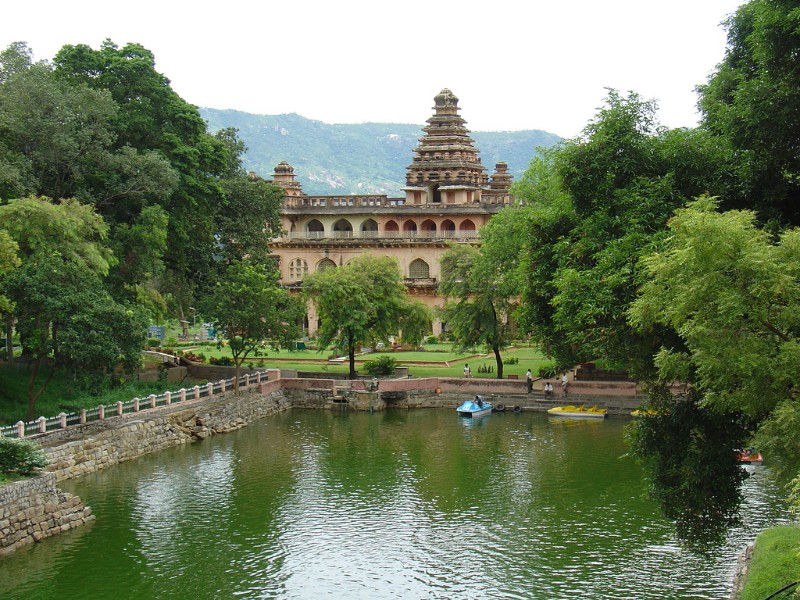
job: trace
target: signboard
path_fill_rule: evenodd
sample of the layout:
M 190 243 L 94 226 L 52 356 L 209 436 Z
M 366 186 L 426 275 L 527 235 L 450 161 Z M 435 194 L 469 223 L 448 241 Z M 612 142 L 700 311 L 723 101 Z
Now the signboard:
M 150 325 L 148 328 L 148 337 L 152 338 L 156 338 L 160 340 L 163 340 L 165 336 L 165 326 Z

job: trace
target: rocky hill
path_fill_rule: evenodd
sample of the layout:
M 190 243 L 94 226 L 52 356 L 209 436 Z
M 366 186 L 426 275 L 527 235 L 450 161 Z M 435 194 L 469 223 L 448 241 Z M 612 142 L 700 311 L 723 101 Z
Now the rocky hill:
M 294 114 L 272 115 L 257 115 L 238 111 L 201 108 L 200 112 L 212 132 L 225 127 L 235 127 L 248 148 L 244 168 L 266 178 L 270 178 L 275 165 L 284 160 L 293 166 L 306 194 L 357 194 L 378 193 L 396 197 L 402 195 L 401 189 L 405 184 L 406 168 L 411 161 L 414 147 L 423 135 L 422 124 L 367 123 L 363 124 L 327 124 Z M 509 132 L 471 132 L 488 173 L 492 172 L 495 163 L 502 160 L 508 163 L 510 171 L 517 180 L 536 154 L 538 147 L 548 147 L 561 141 L 557 135 L 537 130 Z

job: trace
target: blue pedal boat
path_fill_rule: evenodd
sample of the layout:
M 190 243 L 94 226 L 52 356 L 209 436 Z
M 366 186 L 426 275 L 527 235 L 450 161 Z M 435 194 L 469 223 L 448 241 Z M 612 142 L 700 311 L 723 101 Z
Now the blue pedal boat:
M 491 413 L 493 408 L 492 404 L 484 401 L 482 396 L 476 395 L 474 399 L 466 401 L 455 409 L 460 416 L 469 417 L 477 417 L 487 415 Z

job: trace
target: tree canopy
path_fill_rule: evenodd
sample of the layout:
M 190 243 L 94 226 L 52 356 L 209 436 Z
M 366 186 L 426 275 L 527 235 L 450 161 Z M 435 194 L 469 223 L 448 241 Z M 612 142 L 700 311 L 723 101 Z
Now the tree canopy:
M 240 369 L 242 362 L 257 349 L 269 346 L 276 349 L 288 346 L 300 333 L 299 324 L 303 314 L 304 308 L 297 298 L 290 296 L 288 291 L 279 287 L 275 273 L 267 274 L 258 266 L 243 260 L 229 263 L 212 292 L 202 303 L 203 311 L 225 335 L 231 350 L 236 370 L 234 387 L 237 394 Z
M 441 312 L 441 316 L 458 349 L 484 348 L 494 353 L 496 364 L 496 375 L 498 379 L 503 379 L 503 363 L 500 351 L 510 344 L 512 332 L 510 318 L 519 289 L 517 280 L 518 272 L 516 268 L 520 248 L 511 242 L 519 238 L 516 231 L 524 222 L 514 209 L 499 214 L 482 229 L 483 246 L 480 250 L 472 245 L 453 244 L 441 258 L 441 277 L 438 290 L 446 300 Z
M 728 42 L 724 58 L 706 84 L 699 87 L 703 127 L 716 136 L 720 144 L 728 144 L 735 152 L 737 167 L 736 187 L 722 208 L 754 209 L 763 223 L 773 222 L 772 228 L 800 224 L 800 156 L 796 143 L 800 135 L 800 72 L 797 67 L 797 57 L 800 52 L 800 37 L 797 33 L 800 20 L 796 3 L 790 0 L 750 0 L 739 8 L 727 22 Z
M 16 257 L 0 275 L 0 291 L 7 301 L 6 308 L 15 319 L 23 350 L 31 361 L 28 390 L 28 419 L 34 419 L 35 401 L 48 384 L 53 370 L 42 380 L 38 379 L 41 368 L 52 358 L 53 365 L 69 370 L 75 379 L 85 375 L 88 379 L 112 378 L 117 367 L 129 374 L 138 368 L 146 330 L 146 323 L 140 310 L 116 303 L 104 287 L 104 277 L 116 260 L 106 244 L 108 229 L 103 220 L 91 207 L 69 198 L 57 204 L 47 198 L 28 197 L 0 204 L 0 220 L 5 228 L 0 237 L 11 241 Z
M 281 189 L 243 171 L 241 157 L 246 149 L 233 128 L 210 134 L 196 107 L 186 102 L 171 88 L 169 80 L 156 70 L 154 54 L 137 43 L 119 47 L 108 39 L 95 49 L 83 44 L 63 46 L 52 62 L 36 62 L 26 43 L 14 43 L 0 53 L 0 202 L 9 222 L 3 224 L 23 261 L 32 260 L 42 249 L 64 255 L 64 260 L 82 260 L 86 268 L 102 276 L 104 287 L 118 303 L 134 303 L 147 309 L 156 321 L 167 311 L 185 322 L 190 305 L 197 304 L 223 275 L 228 265 L 246 258 L 264 270 L 274 268 L 268 255 L 268 241 L 278 233 Z M 7 299 L 2 301 L 9 329 L 18 316 Z
M 756 438 L 776 451 L 775 461 L 787 464 L 798 455 L 785 436 L 790 425 L 798 422 L 794 406 L 795 330 L 797 261 L 793 231 L 778 235 L 774 219 L 769 234 L 758 226 L 768 212 L 718 212 L 746 201 L 752 181 L 746 178 L 748 163 L 722 128 L 668 131 L 656 125 L 656 105 L 630 93 L 626 98 L 612 91 L 605 106 L 580 136 L 538 158 L 513 190 L 525 203 L 526 226 L 521 238 L 523 271 L 521 323 L 561 367 L 596 359 L 626 369 L 646 385 L 657 417 L 638 419 L 631 429 L 631 446 L 644 465 L 652 492 L 665 514 L 675 519 L 679 535 L 696 549 L 718 542 L 728 525 L 736 521 L 742 480 L 733 451 Z M 669 391 L 676 380 L 687 386 L 688 393 L 678 397 Z M 775 207 L 785 223 L 787 213 L 777 202 Z
M 757 225 L 754 211 L 717 211 L 717 202 L 710 198 L 702 198 L 678 210 L 670 223 L 670 233 L 658 250 L 644 259 L 649 278 L 630 310 L 631 323 L 644 330 L 658 325 L 670 327 L 680 335 L 680 346 L 662 345 L 655 355 L 659 381 L 679 380 L 693 383 L 700 407 L 720 421 L 743 420 L 749 424 L 748 436 L 730 439 L 727 447 L 741 447 L 759 423 L 758 443 L 768 452 L 775 471 L 782 479 L 800 481 L 800 448 L 785 425 L 800 420 L 798 365 L 800 361 L 800 230 L 794 228 L 784 231 L 776 241 Z
M 420 339 L 422 331 L 429 326 L 430 313 L 421 303 L 409 301 L 397 263 L 392 258 L 363 255 L 352 260 L 343 266 L 315 272 L 304 279 L 303 288 L 306 295 L 314 304 L 320 319 L 318 338 L 321 349 L 332 345 L 346 352 L 349 358 L 350 378 L 356 378 L 355 355 L 358 345 L 388 340 L 391 336 L 400 335 L 407 339 Z
M 89 372 L 113 378 L 112 359 L 128 369 L 139 363 L 129 353 L 130 345 L 144 340 L 143 308 L 157 321 L 168 310 L 184 322 L 190 306 L 199 305 L 204 295 L 217 295 L 216 282 L 225 279 L 227 267 L 246 258 L 263 273 L 273 268 L 266 244 L 279 230 L 280 189 L 243 172 L 240 158 L 245 149 L 233 128 L 210 135 L 197 109 L 173 91 L 167 78 L 156 71 L 154 54 L 139 44 L 129 44 L 121 48 L 107 39 L 97 50 L 83 44 L 61 48 L 53 62 L 36 61 L 25 43 L 14 43 L 0 53 L 0 284 L 0 307 L 5 318 L 9 348 L 15 326 L 33 372 L 50 364 L 74 372 L 87 363 L 90 346 L 95 352 Z M 32 384 L 29 400 L 32 409 L 38 390 Z M 66 296 L 51 287 L 61 283 Z M 134 336 L 131 326 L 143 330 Z
M 632 93 L 625 97 L 611 90 L 605 106 L 579 137 L 535 160 L 513 192 L 527 204 L 528 228 L 522 236 L 524 270 L 527 274 L 522 290 L 523 303 L 518 314 L 525 329 L 530 330 L 562 367 L 603 357 L 638 373 L 648 373 L 652 342 L 628 325 L 626 309 L 635 298 L 642 275 L 638 261 L 661 236 L 672 211 L 696 195 L 720 188 L 728 165 L 725 154 L 712 146 L 703 131 L 665 131 L 656 123 L 656 105 Z

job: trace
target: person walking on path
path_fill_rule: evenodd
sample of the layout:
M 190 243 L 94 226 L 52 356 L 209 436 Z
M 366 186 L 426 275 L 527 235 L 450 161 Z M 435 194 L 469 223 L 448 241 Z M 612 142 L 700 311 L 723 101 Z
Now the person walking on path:
M 470 377 L 470 368 L 468 364 L 465 364 L 464 369 L 464 377 Z
M 528 369 L 526 374 L 527 392 L 529 395 L 532 391 L 533 382 L 532 375 L 530 369 Z
M 567 395 L 568 381 L 568 377 L 566 372 L 564 372 L 561 379 L 562 395 L 564 397 L 568 396 Z

